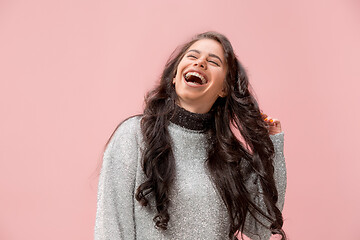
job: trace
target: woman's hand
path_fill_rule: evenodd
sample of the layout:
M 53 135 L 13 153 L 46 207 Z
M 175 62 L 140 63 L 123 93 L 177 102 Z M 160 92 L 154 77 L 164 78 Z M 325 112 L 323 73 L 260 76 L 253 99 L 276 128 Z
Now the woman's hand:
M 261 113 L 261 115 L 266 124 L 268 128 L 269 132 L 270 135 L 274 135 L 282 132 L 281 127 L 280 121 L 281 120 L 270 117 L 269 118 L 267 114 Z

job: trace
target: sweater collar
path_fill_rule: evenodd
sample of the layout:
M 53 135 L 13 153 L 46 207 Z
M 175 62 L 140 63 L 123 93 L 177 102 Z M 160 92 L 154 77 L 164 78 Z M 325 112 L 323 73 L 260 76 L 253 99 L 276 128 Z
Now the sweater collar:
M 175 108 L 172 114 L 171 113 L 170 121 L 175 124 L 188 129 L 193 130 L 202 131 L 206 131 L 212 127 L 213 125 L 214 115 L 212 110 L 211 110 L 207 113 L 203 114 L 195 113 L 189 111 L 175 104 Z

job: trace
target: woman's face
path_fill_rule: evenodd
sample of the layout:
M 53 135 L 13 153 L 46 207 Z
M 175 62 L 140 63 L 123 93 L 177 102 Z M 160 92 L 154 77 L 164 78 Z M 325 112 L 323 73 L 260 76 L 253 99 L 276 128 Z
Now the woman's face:
M 192 44 L 185 53 L 178 66 L 176 75 L 173 79 L 173 84 L 175 84 L 175 90 L 179 100 L 177 104 L 190 112 L 201 113 L 207 113 L 211 108 L 218 97 L 223 97 L 226 95 L 224 82 L 227 74 L 227 65 L 224 58 L 224 52 L 221 44 L 215 40 L 209 39 L 201 39 Z

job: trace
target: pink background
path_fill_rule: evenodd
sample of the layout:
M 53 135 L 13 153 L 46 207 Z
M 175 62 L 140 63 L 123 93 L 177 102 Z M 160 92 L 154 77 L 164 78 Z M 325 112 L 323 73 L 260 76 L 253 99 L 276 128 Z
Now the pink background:
M 280 0 L 276 1 L 110 1 L 76 0 L 48 1 L 44 0 L 24 1 L 0 0 L 0 7 L 0 209 L 0 239 L 9 240 L 36 239 L 92 239 L 95 220 L 97 183 L 96 171 L 101 158 L 104 145 L 117 124 L 127 116 L 142 112 L 144 93 L 152 88 L 159 77 L 166 61 L 174 48 L 197 33 L 208 30 L 216 30 L 228 36 L 237 54 L 247 69 L 260 104 L 265 113 L 280 120 L 285 134 L 285 154 L 288 170 L 288 186 L 284 211 L 284 228 L 290 239 L 360 239 L 359 208 L 360 189 L 358 185 L 360 178 L 359 138 L 360 98 L 358 92 L 360 85 L 360 2 L 355 0 L 299 1 Z

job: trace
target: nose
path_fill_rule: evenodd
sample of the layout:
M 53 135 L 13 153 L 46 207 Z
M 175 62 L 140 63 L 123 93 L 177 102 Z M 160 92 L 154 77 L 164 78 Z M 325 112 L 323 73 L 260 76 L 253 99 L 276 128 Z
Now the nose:
M 194 63 L 195 66 L 199 66 L 201 68 L 206 69 L 207 67 L 206 62 L 204 58 L 198 58 Z

